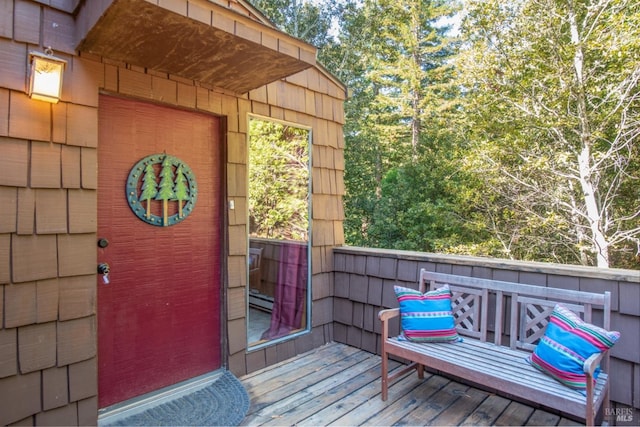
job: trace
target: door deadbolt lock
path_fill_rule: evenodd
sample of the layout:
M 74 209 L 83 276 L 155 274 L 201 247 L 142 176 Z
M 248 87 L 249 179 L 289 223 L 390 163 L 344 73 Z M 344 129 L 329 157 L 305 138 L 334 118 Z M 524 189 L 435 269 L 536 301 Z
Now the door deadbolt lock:
M 103 283 L 105 284 L 109 284 L 110 282 L 109 277 L 110 269 L 108 264 L 106 263 L 100 263 L 97 268 L 97 272 L 102 275 Z
M 109 274 L 110 270 L 109 265 L 106 263 L 100 263 L 99 265 L 98 263 L 97 272 L 100 274 L 104 274 L 102 275 Z

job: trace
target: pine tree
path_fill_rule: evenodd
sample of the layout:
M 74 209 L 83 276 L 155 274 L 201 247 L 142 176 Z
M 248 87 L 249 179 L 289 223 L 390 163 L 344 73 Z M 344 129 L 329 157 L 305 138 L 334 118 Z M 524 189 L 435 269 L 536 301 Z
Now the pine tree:
M 187 180 L 184 175 L 182 165 L 179 165 L 176 171 L 175 184 L 174 188 L 175 198 L 178 202 L 178 214 L 179 218 L 183 218 L 183 206 L 182 202 L 189 199 L 189 189 L 187 184 Z
M 154 168 L 152 163 L 148 163 L 145 167 L 144 172 L 142 189 L 142 193 L 139 200 L 146 200 L 146 218 L 149 219 L 151 215 L 151 200 L 156 196 L 158 192 L 157 187 L 157 182 Z
M 345 183 L 347 191 L 345 197 L 345 237 L 350 244 L 378 247 L 424 250 L 433 248 L 432 239 L 445 241 L 451 232 L 445 228 L 433 229 L 433 212 L 454 212 L 454 198 L 447 184 L 454 175 L 452 157 L 455 134 L 448 129 L 452 125 L 450 112 L 460 89 L 453 84 L 454 70 L 451 64 L 456 51 L 456 42 L 448 34 L 449 29 L 442 21 L 455 13 L 454 1 L 411 0 L 400 2 L 389 0 L 367 0 L 348 17 L 341 42 L 359 55 L 359 62 L 351 62 L 352 74 L 345 73 L 345 82 L 353 92 L 344 106 L 347 118 L 345 126 Z M 439 186 L 426 181 L 423 185 L 409 185 L 405 191 L 393 191 L 388 184 L 413 181 L 427 177 Z M 458 237 L 454 236 L 452 244 L 459 245 Z M 440 249 L 450 244 L 442 243 Z
M 159 190 L 155 200 L 163 200 L 163 225 L 168 226 L 168 200 L 176 200 L 176 195 L 173 189 L 174 184 L 173 177 L 173 167 L 171 159 L 169 156 L 165 156 L 160 173 L 161 180 L 158 186 Z

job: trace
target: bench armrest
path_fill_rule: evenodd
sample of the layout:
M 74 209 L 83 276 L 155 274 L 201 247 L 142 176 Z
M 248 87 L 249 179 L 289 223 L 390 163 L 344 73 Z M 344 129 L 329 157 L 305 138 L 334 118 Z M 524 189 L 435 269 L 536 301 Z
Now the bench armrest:
M 399 308 L 394 308 L 392 309 L 386 309 L 379 312 L 378 316 L 382 323 L 382 329 L 381 334 L 383 339 L 382 348 L 383 353 L 384 351 L 384 347 L 385 343 L 384 343 L 389 336 L 389 319 L 398 316 L 400 312 Z
M 379 319 L 384 322 L 389 320 L 391 318 L 398 316 L 400 312 L 398 308 L 393 308 L 391 309 L 385 309 L 380 311 L 378 315 Z
M 587 359 L 585 361 L 583 365 L 583 372 L 591 377 L 593 377 L 595 371 L 606 354 L 608 350 L 607 350 L 600 353 L 596 353 L 592 355 Z
M 594 374 L 600 363 L 605 356 L 607 356 L 608 350 L 594 354 L 584 361 L 583 370 L 586 375 L 586 417 L 587 425 L 594 425 L 593 423 L 597 407 L 594 407 L 594 401 L 595 387 Z

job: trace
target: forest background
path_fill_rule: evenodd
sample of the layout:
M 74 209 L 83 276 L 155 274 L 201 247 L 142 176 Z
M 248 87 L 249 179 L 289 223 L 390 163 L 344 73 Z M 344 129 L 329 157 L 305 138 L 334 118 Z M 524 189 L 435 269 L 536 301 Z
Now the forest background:
M 640 2 L 632 0 L 486 0 L 443 1 L 413 0 L 255 0 L 251 2 L 281 29 L 318 47 L 320 62 L 350 89 L 345 106 L 345 236 L 347 245 L 461 254 L 606 267 L 640 269 Z

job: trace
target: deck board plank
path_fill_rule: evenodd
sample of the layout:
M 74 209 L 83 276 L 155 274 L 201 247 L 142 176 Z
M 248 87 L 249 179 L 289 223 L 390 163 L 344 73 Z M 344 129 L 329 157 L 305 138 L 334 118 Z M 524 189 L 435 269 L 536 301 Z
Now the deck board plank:
M 504 426 L 525 425 L 535 409 L 518 402 L 511 402 L 497 420 L 496 419 L 495 425 L 500 426 Z
M 369 403 L 374 404 L 376 400 L 380 400 L 380 392 L 381 388 L 380 379 L 380 372 L 375 373 L 376 380 L 365 387 L 359 388 L 343 398 L 334 402 L 320 411 L 302 421 L 298 424 L 311 426 L 324 425 L 330 425 L 333 423 L 340 425 L 347 425 L 345 420 L 352 416 L 358 412 L 352 412 L 358 408 Z M 405 377 L 414 377 L 408 380 L 409 388 L 417 385 L 420 381 L 415 374 L 411 376 L 406 373 Z M 399 390 L 394 394 L 390 394 L 390 401 L 392 401 L 404 391 Z M 352 425 L 356 424 L 352 417 Z M 397 370 L 403 369 L 400 366 Z M 395 371 L 391 370 L 392 374 Z
M 529 419 L 526 424 L 528 426 L 553 426 L 557 425 L 560 419 L 559 415 L 549 413 L 538 409 L 534 411 L 534 412 Z
M 474 412 L 467 417 L 460 425 L 467 426 L 488 426 L 493 425 L 497 419 L 510 403 L 508 399 L 502 397 L 491 393 L 474 411 Z
M 395 424 L 410 426 L 432 424 L 432 420 L 440 416 L 444 413 L 449 412 L 449 408 L 464 395 L 465 395 L 469 387 L 465 385 L 450 381 L 440 390 L 428 399 L 426 403 L 422 403 L 414 410 Z M 445 425 L 441 423 L 437 425 Z M 476 403 L 474 407 L 478 405 Z
M 321 408 L 322 403 L 333 398 L 333 395 L 329 394 L 331 390 L 343 384 L 351 378 L 344 373 L 348 369 L 349 374 L 357 378 L 361 376 L 367 370 L 371 370 L 379 366 L 379 362 L 371 354 L 367 357 L 361 360 L 353 358 L 344 360 L 351 360 L 354 365 L 342 365 L 336 364 L 336 369 L 331 372 L 327 372 L 326 378 L 314 383 L 312 378 L 308 386 L 298 392 L 287 397 L 277 400 L 274 404 L 264 407 L 260 410 L 252 414 L 255 418 L 250 422 L 254 425 L 263 425 L 268 424 L 270 420 L 275 420 L 275 425 L 281 425 L 291 423 L 288 425 L 296 424 L 300 415 L 296 409 L 304 408 L 310 401 L 315 400 L 314 406 Z
M 300 425 L 319 425 L 305 420 L 315 416 L 325 423 L 329 415 L 335 417 L 339 416 L 338 410 L 333 408 L 327 409 L 337 401 L 343 402 L 343 399 L 365 387 L 371 387 L 378 379 L 378 384 L 372 386 L 380 389 L 379 382 L 380 358 L 373 356 L 359 366 L 357 371 L 349 371 L 332 376 L 329 380 L 326 391 L 319 389 L 314 393 L 314 397 L 280 415 L 273 415 L 271 420 L 260 424 L 265 426 Z M 347 408 L 346 404 L 341 402 L 341 408 Z M 396 362 L 393 366 L 400 365 Z
M 489 395 L 489 393 L 475 388 L 469 387 L 460 398 L 438 416 L 430 420 L 429 425 L 442 426 L 460 425 L 465 420 Z
M 383 411 L 378 412 L 366 420 L 366 425 L 377 426 L 390 426 L 395 424 L 415 410 L 423 406 L 425 401 L 429 401 L 432 398 L 446 386 L 450 381 L 444 377 L 433 375 L 418 386 L 397 400 Z
M 414 374 L 408 374 L 394 384 L 398 387 L 390 388 L 387 402 L 383 402 L 380 397 L 380 390 L 371 391 L 370 398 L 349 412 L 328 424 L 334 426 L 343 426 L 368 425 L 367 422 L 372 415 L 383 412 L 397 400 L 400 399 L 417 387 L 430 378 L 425 375 L 425 379 L 421 380 Z
M 585 424 L 581 424 L 569 419 L 565 418 L 561 418 L 558 424 L 558 426 L 580 426 Z
M 270 425 L 283 426 L 302 426 L 411 425 L 584 425 L 549 412 L 507 399 L 501 396 L 427 372 L 421 381 L 414 371 L 407 373 L 390 385 L 388 401 L 383 402 L 381 398 L 380 369 L 381 357 L 343 344 L 332 343 L 239 378 L 250 394 L 251 406 L 242 426 Z M 395 361 L 390 361 L 390 371 L 399 371 L 404 366 Z
M 324 368 L 351 355 L 358 353 L 357 349 L 347 346 L 329 345 L 322 348 L 322 357 L 317 357 L 296 358 L 289 363 L 283 363 L 264 371 L 264 375 L 256 376 L 243 377 L 243 383 L 247 389 L 266 390 L 270 390 L 278 386 L 285 381 L 293 381 L 307 374 Z
M 310 365 L 303 369 L 298 369 L 276 379 L 272 379 L 265 385 L 266 389 L 261 392 L 257 391 L 255 385 L 248 389 L 252 404 L 248 414 L 252 415 L 254 412 L 263 411 L 265 407 L 269 406 L 278 405 L 283 401 L 297 394 L 308 394 L 307 389 L 326 378 L 360 363 L 371 355 L 365 352 L 356 352 L 349 355 L 338 360 L 330 359 L 324 359 L 322 364 L 318 368 L 310 369 Z

